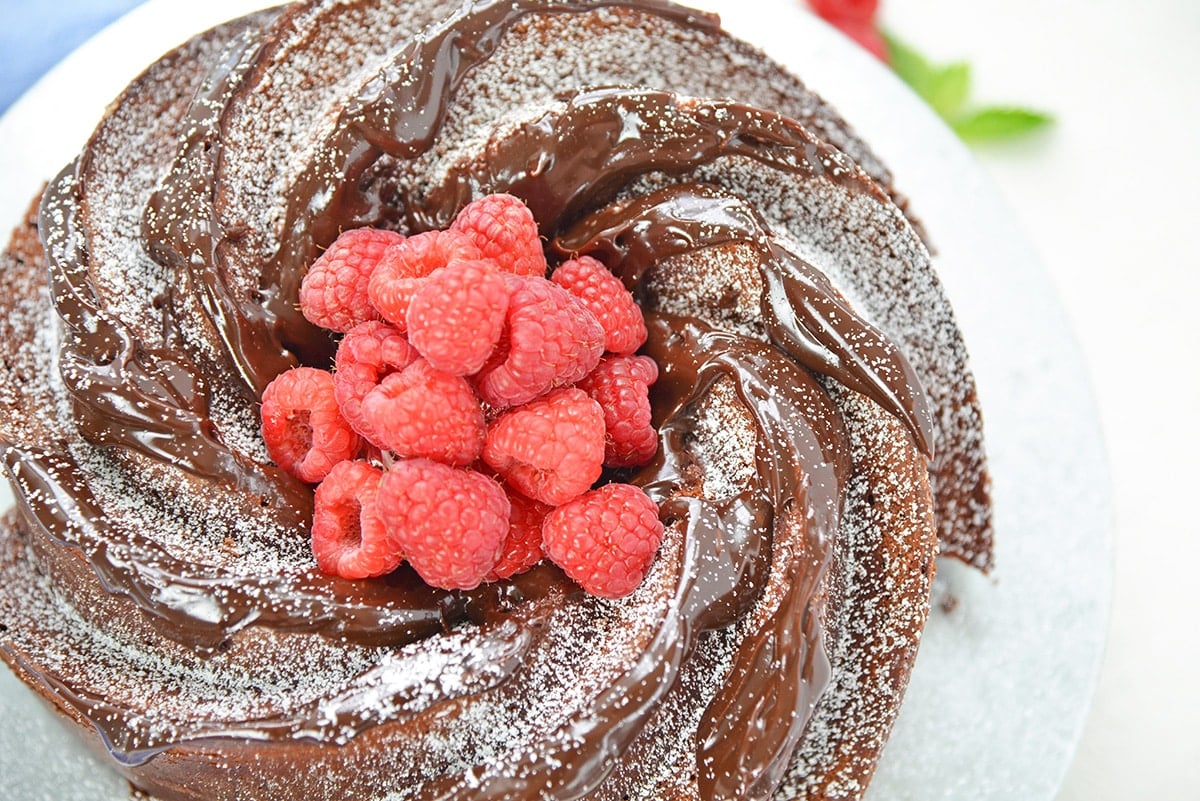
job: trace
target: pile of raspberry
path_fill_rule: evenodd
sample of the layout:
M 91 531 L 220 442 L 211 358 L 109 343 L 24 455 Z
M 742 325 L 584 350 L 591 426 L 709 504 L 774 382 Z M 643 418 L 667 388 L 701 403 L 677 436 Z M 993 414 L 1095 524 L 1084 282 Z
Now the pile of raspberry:
M 301 311 L 312 323 L 341 334 L 333 371 L 298 367 L 276 377 L 262 397 L 262 432 L 269 454 L 278 466 L 316 487 L 311 546 L 321 570 L 352 580 L 388 574 L 406 562 L 431 586 L 462 590 L 517 575 L 547 558 L 591 594 L 612 599 L 627 595 L 641 583 L 664 535 L 657 506 L 638 486 L 613 482 L 594 488 L 606 469 L 647 465 L 658 451 L 648 394 L 659 373 L 653 359 L 635 353 L 647 338 L 643 315 L 624 284 L 596 259 L 580 255 L 549 271 L 533 215 L 518 198 L 498 193 L 468 204 L 448 229 L 409 236 L 370 227 L 346 231 L 311 265 L 300 291 Z

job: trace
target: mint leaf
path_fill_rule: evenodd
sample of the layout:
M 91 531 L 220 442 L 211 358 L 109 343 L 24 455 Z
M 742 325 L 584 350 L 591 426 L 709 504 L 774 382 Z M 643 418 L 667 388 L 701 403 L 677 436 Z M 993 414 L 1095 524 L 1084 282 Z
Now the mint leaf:
M 893 71 L 907 84 L 966 142 L 992 141 L 1023 135 L 1051 124 L 1054 118 L 1043 112 L 1014 106 L 968 107 L 972 78 L 970 64 L 961 61 L 943 65 L 934 64 L 919 52 L 887 31 L 881 31 Z
M 925 97 L 926 87 L 931 83 L 934 71 L 932 64 L 921 54 L 886 31 L 880 31 L 887 49 L 889 62 L 894 72 L 920 96 Z
M 956 62 L 936 71 L 933 75 L 923 97 L 929 104 L 943 119 L 952 120 L 958 116 L 966 103 L 971 88 L 971 75 L 970 66 L 964 62 Z
M 966 101 L 970 88 L 971 77 L 969 64 L 958 62 L 943 66 L 935 65 L 913 48 L 887 32 L 881 32 L 887 48 L 890 64 L 894 72 L 947 121 L 957 115 Z
M 1053 116 L 1040 111 L 1016 107 L 985 107 L 971 112 L 953 121 L 952 126 L 958 135 L 966 141 L 978 142 L 983 141 L 993 141 L 1026 134 L 1045 127 L 1053 122 Z

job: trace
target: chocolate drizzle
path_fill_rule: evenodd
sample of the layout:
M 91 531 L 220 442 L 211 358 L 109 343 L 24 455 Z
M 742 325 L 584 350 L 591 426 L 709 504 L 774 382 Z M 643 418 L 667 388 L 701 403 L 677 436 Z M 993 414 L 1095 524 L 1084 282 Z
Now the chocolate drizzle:
M 415 157 L 433 147 L 454 93 L 470 70 L 488 58 L 507 31 L 528 15 L 543 13 L 581 13 L 609 7 L 633 7 L 704 30 L 717 30 L 717 18 L 658 0 L 474 0 L 416 36 L 345 107 L 331 136 L 316 149 L 317 156 L 291 188 L 279 250 L 269 255 L 239 253 L 235 240 L 217 238 L 213 268 L 207 273 L 212 293 L 225 305 L 225 314 L 237 330 L 224 335 L 240 373 L 259 395 L 273 377 L 294 364 L 297 356 L 310 362 L 328 350 L 328 338 L 301 316 L 295 302 L 304 270 L 320 248 L 330 244 L 343 229 L 383 223 L 394 210 L 372 193 L 361 191 L 372 168 L 385 155 L 400 159 Z M 236 291 L 230 280 L 228 262 L 236 255 L 258 262 L 259 287 L 250 297 Z M 443 207 L 440 217 L 452 215 L 455 208 Z
M 259 496 L 279 516 L 281 524 L 299 530 L 306 525 L 311 513 L 311 493 L 273 465 L 256 463 L 235 453 L 217 439 L 209 416 L 207 383 L 173 335 L 161 349 L 147 349 L 128 328 L 102 308 L 90 284 L 89 263 L 83 236 L 75 225 L 75 168 L 69 165 L 47 189 L 42 205 L 42 235 L 49 267 L 49 280 L 58 314 L 65 326 L 58 369 L 74 403 L 76 421 L 83 437 L 97 445 L 122 447 L 185 469 L 207 479 L 221 481 Z
M 687 519 L 688 547 L 698 549 L 694 564 L 703 566 L 703 579 L 693 579 L 686 593 L 675 596 L 695 628 L 721 628 L 743 619 L 768 587 L 771 534 L 788 525 L 804 532 L 794 552 L 776 555 L 784 595 L 764 618 L 751 621 L 736 655 L 729 680 L 705 712 L 697 734 L 700 798 L 767 798 L 777 784 L 829 674 L 813 604 L 828 569 L 842 505 L 842 491 L 850 466 L 838 412 L 816 381 L 776 349 L 752 339 L 714 330 L 699 321 L 656 315 L 650 318 L 647 352 L 670 367 L 663 379 L 673 393 L 690 384 L 687 400 L 664 426 L 659 462 L 638 477 L 652 496 L 682 479 L 681 448 L 666 443 L 687 438 L 688 409 L 722 377 L 729 380 L 758 428 L 757 474 L 752 487 L 729 499 L 661 498 L 663 514 Z
M 211 329 L 224 345 L 225 351 L 217 354 L 219 364 L 209 365 L 201 358 L 193 360 L 199 370 L 206 368 L 229 384 L 229 374 L 240 369 L 240 363 L 228 355 L 241 349 L 239 324 L 231 316 L 233 307 L 224 291 L 227 282 L 214 272 L 219 268 L 218 245 L 232 233 L 220 230 L 216 210 L 218 188 L 215 176 L 222 147 L 221 126 L 228 103 L 253 69 L 262 41 L 257 29 L 243 33 L 229 45 L 187 110 L 179 152 L 156 191 L 149 198 L 143 216 L 143 236 L 148 254 L 178 278 L 177 295 L 191 295 L 201 308 Z M 256 386 L 256 377 L 241 374 L 241 382 L 233 382 L 231 388 L 250 398 L 258 397 L 249 389 Z M 172 326 L 178 329 L 180 320 L 175 319 Z
M 636 290 L 647 267 L 681 254 L 732 243 L 746 243 L 757 251 L 763 287 L 760 302 L 763 323 L 770 341 L 804 366 L 870 396 L 906 423 L 918 446 L 930 456 L 933 442 L 932 417 L 918 379 L 899 349 L 844 301 L 825 275 L 773 239 L 760 215 L 743 201 L 711 186 L 675 185 L 587 218 L 555 240 L 553 247 L 562 254 L 587 253 L 598 256 Z
M 657 460 L 633 479 L 661 504 L 662 515 L 683 533 L 678 570 L 669 578 L 654 636 L 632 665 L 562 729 L 549 733 L 536 747 L 523 750 L 519 759 L 473 777 L 468 787 L 460 777 L 427 784 L 414 797 L 426 800 L 460 798 L 468 791 L 473 799 L 578 798 L 598 788 L 677 682 L 702 633 L 732 625 L 744 626 L 745 642 L 734 658 L 730 682 L 708 709 L 697 735 L 701 799 L 766 798 L 775 787 L 829 675 L 814 605 L 828 568 L 850 462 L 837 410 L 814 378 L 773 347 L 749 338 L 715 330 L 699 320 L 651 314 L 647 352 L 665 366 L 655 405 L 663 416 Z M 686 494 L 696 472 L 691 447 L 702 402 L 719 380 L 728 379 L 758 428 L 757 471 L 750 485 L 730 497 L 706 498 Z M 777 579 L 779 595 L 753 621 L 745 618 Z M 776 534 L 784 541 L 800 540 L 790 553 L 772 553 Z M 754 743 L 748 750 L 735 743 Z
M 106 590 L 129 596 L 165 634 L 200 650 L 214 651 L 236 632 L 251 623 L 291 631 L 319 633 L 368 645 L 392 645 L 418 641 L 468 620 L 487 622 L 523 597 L 544 597 L 566 582 L 557 571 L 548 569 L 521 577 L 510 584 L 489 585 L 469 593 L 454 593 L 428 587 L 407 569 L 377 581 L 351 582 L 324 575 L 314 568 L 279 577 L 233 576 L 220 567 L 185 562 L 172 554 L 149 535 L 123 526 L 117 529 L 88 486 L 87 473 L 70 455 L 10 447 L 4 453 L 6 468 L 29 518 L 57 545 L 78 551 L 89 561 Z
M 728 192 L 687 178 L 694 170 L 728 158 L 747 158 L 771 170 L 887 200 L 844 156 L 777 114 L 726 101 L 688 99 L 665 92 L 603 87 L 579 93 L 486 148 L 481 158 L 455 165 L 438 185 L 381 193 L 370 172 L 420 156 L 434 146 L 457 86 L 519 20 L 531 14 L 630 7 L 708 32 L 715 19 L 653 0 L 490 0 L 470 4 L 412 39 L 344 111 L 334 131 L 289 193 L 280 249 L 257 259 L 259 289 L 249 295 L 237 288 L 239 240 L 220 213 L 222 103 L 256 65 L 251 36 L 219 63 L 189 123 L 179 158 L 148 207 L 144 228 L 147 251 L 177 279 L 163 313 L 164 345 L 150 350 L 102 308 L 90 283 L 86 235 L 76 226 L 77 170 L 70 166 L 48 190 L 41 217 L 55 304 L 65 327 L 60 367 L 81 435 L 97 449 L 123 449 L 265 500 L 264 521 L 285 536 L 304 536 L 311 508 L 311 490 L 227 447 L 210 419 L 211 389 L 222 378 L 248 400 L 287 366 L 327 356 L 330 342 L 299 316 L 296 299 L 306 263 L 343 228 L 401 218 L 411 231 L 444 226 L 472 194 L 508 190 L 526 199 L 557 254 L 596 254 L 642 298 L 647 272 L 678 256 L 734 243 L 748 245 L 758 256 L 763 340 L 718 329 L 699 318 L 650 313 L 648 350 L 663 370 L 654 401 L 662 442 L 656 462 L 633 478 L 661 505 L 663 518 L 682 532 L 680 560 L 649 644 L 626 671 L 565 726 L 507 765 L 470 777 L 473 799 L 574 798 L 598 788 L 671 692 L 704 632 L 735 626 L 741 638 L 726 684 L 706 710 L 695 739 L 700 798 L 767 798 L 777 785 L 830 674 L 821 639 L 821 606 L 850 465 L 839 413 L 810 370 L 868 395 L 903 421 L 922 452 L 933 450 L 932 414 L 914 372 L 896 346 L 848 305 L 825 276 L 772 236 L 764 217 Z M 73 454 L 12 447 L 5 458 L 27 518 L 47 539 L 84 555 L 107 591 L 129 597 L 164 634 L 200 651 L 212 651 L 248 625 L 323 635 L 359 644 L 399 646 L 432 637 L 469 621 L 476 626 L 473 644 L 498 664 L 480 691 L 515 679 L 549 609 L 579 601 L 550 567 L 469 594 L 430 590 L 405 571 L 383 580 L 349 583 L 308 571 L 269 577 L 234 575 L 220 565 L 187 564 L 142 532 L 115 528 Z M 303 714 L 133 745 L 123 716 L 59 680 L 54 690 L 102 729 L 113 753 L 131 765 L 179 742 L 222 736 L 339 742 L 373 726 L 404 723 L 372 714 L 359 685 L 349 687 L 332 719 Z M 755 425 L 757 474 L 732 497 L 698 497 L 694 439 L 701 405 L 718 382 L 728 381 Z M 216 364 L 201 363 L 180 329 L 181 294 L 190 294 L 225 351 Z M 683 181 L 640 197 L 616 199 L 651 172 Z M 466 777 L 429 783 L 414 798 L 462 798 Z

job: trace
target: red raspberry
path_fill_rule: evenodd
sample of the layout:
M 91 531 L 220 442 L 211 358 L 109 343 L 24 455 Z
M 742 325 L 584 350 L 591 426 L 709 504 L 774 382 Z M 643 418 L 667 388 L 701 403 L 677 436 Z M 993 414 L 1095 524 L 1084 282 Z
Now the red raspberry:
M 387 536 L 383 520 L 379 515 L 376 502 L 382 472 L 363 461 L 344 461 L 337 464 L 315 491 L 312 531 L 312 548 L 319 567 L 323 572 L 349 579 L 360 579 L 383 575 L 394 571 L 402 561 L 402 556 Z
M 527 571 L 543 559 L 541 527 L 544 519 L 552 507 L 530 499 L 515 491 L 508 491 L 511 509 L 509 530 L 506 537 L 500 559 L 485 580 L 490 582 L 508 578 Z
M 492 260 L 504 271 L 518 275 L 544 276 L 547 266 L 536 222 L 528 208 L 520 199 L 508 194 L 493 194 L 472 202 L 462 209 L 450 228 L 468 234 L 480 249 L 484 257 Z
M 808 0 L 810 6 L 816 14 L 827 20 L 840 20 L 844 19 L 870 23 L 874 18 L 878 10 L 879 0 Z
M 473 260 L 481 258 L 480 250 L 467 235 L 457 231 L 430 231 L 410 237 L 386 252 L 368 283 L 368 294 L 370 302 L 382 317 L 403 332 L 407 330 L 406 321 L 410 300 L 422 278 L 456 260 Z
M 446 589 L 471 589 L 479 585 L 496 565 L 509 529 L 510 503 L 502 487 L 491 478 L 475 471 L 458 469 L 425 459 L 399 461 L 385 472 L 380 486 L 377 504 L 386 526 L 390 540 L 428 584 Z
M 551 280 L 579 299 L 598 319 L 604 331 L 604 350 L 620 355 L 633 354 L 646 341 L 647 331 L 642 312 L 623 283 L 598 260 L 589 256 L 582 256 L 562 263 L 552 274 Z
M 410 341 L 433 366 L 442 371 L 456 375 L 470 375 L 481 369 L 493 351 L 501 336 L 508 306 L 508 290 L 505 278 L 489 260 L 455 261 L 426 278 L 412 296 L 407 317 Z
M 602 359 L 597 368 L 576 385 L 598 403 L 604 411 L 606 427 L 606 443 L 604 465 L 610 467 L 633 467 L 648 464 L 657 452 L 658 434 L 652 423 L 648 387 L 657 376 L 657 367 L 653 359 L 645 356 L 631 357 L 608 356 Z
M 604 416 L 600 406 L 581 390 L 565 388 L 502 415 L 489 428 L 482 455 L 485 462 L 505 478 L 513 487 L 530 498 L 554 506 L 564 503 L 587 491 L 600 477 L 604 455 Z
M 285 372 L 276 377 L 264 391 L 261 408 L 262 433 L 270 458 L 284 470 L 306 482 L 315 483 L 323 480 L 337 463 L 354 457 L 360 449 L 360 439 L 340 413 L 335 397 L 333 377 L 329 372 L 301 366 Z
M 628 484 L 613 483 L 605 485 L 551 511 L 542 526 L 545 554 L 588 593 L 605 598 L 619 598 L 629 594 L 641 583 L 661 543 L 664 530 L 656 504 L 639 488 Z
M 301 310 L 305 317 L 314 324 L 338 332 L 346 332 L 356 324 L 378 317 L 368 298 L 368 286 L 370 278 L 387 249 L 404 241 L 404 237 L 392 231 L 367 228 L 344 231 L 313 264 L 303 278 L 299 294 Z
M 425 360 L 419 358 L 409 366 L 388 376 L 362 400 L 361 411 L 370 439 L 384 449 L 406 458 L 425 458 L 456 466 L 466 466 L 478 458 L 486 433 L 486 427 L 481 406 L 470 386 L 463 378 L 436 370 Z
M 890 55 L 885 41 L 875 25 L 869 21 L 861 21 L 849 19 L 831 21 L 840 31 L 876 57 L 885 64 L 890 64 Z
M 376 320 L 359 324 L 346 333 L 339 345 L 335 358 L 334 384 L 336 397 L 340 410 L 353 429 L 370 440 L 371 435 L 361 413 L 361 402 L 370 391 L 375 388 L 386 375 L 405 368 L 418 358 L 418 354 L 405 337 L 393 327 Z
M 569 293 L 546 279 L 535 277 L 510 277 L 508 281 L 510 290 L 509 305 L 506 320 L 506 334 L 500 347 L 507 349 L 505 361 L 479 371 L 476 387 L 480 396 L 490 404 L 498 408 L 520 405 L 536 398 L 557 387 L 573 383 L 595 368 L 603 352 L 603 330 L 593 314 Z
M 878 29 L 874 19 L 878 9 L 878 0 L 809 0 L 809 5 L 816 14 L 873 54 L 885 63 L 889 63 L 890 59 L 886 44 Z

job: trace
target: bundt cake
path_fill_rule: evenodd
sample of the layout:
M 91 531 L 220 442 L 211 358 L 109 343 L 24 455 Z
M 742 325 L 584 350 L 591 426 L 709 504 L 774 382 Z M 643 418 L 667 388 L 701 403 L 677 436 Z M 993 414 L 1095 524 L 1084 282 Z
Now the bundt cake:
M 247 16 L 199 35 L 155 63 L 116 100 L 77 159 L 52 180 L 4 252 L 0 437 L 17 503 L 0 530 L 0 657 L 138 788 L 161 799 L 855 799 L 864 792 L 898 709 L 927 614 L 937 552 L 989 569 L 991 524 L 979 412 L 964 348 L 916 224 L 886 169 L 834 110 L 766 56 L 723 32 L 713 16 L 656 0 L 311 0 Z M 298 364 L 329 368 L 337 339 L 302 316 L 297 296 L 307 267 L 342 231 L 368 226 L 411 235 L 448 226 L 469 201 L 499 191 L 521 198 L 535 217 L 550 264 L 590 254 L 623 280 L 645 313 L 648 355 L 661 372 L 650 397 L 659 446 L 650 465 L 620 473 L 657 503 L 665 535 L 640 587 L 619 600 L 585 594 L 551 563 L 471 590 L 438 590 L 405 565 L 383 577 L 353 581 L 320 572 L 309 544 L 314 488 L 273 465 L 260 432 L 259 403 L 271 379 Z

